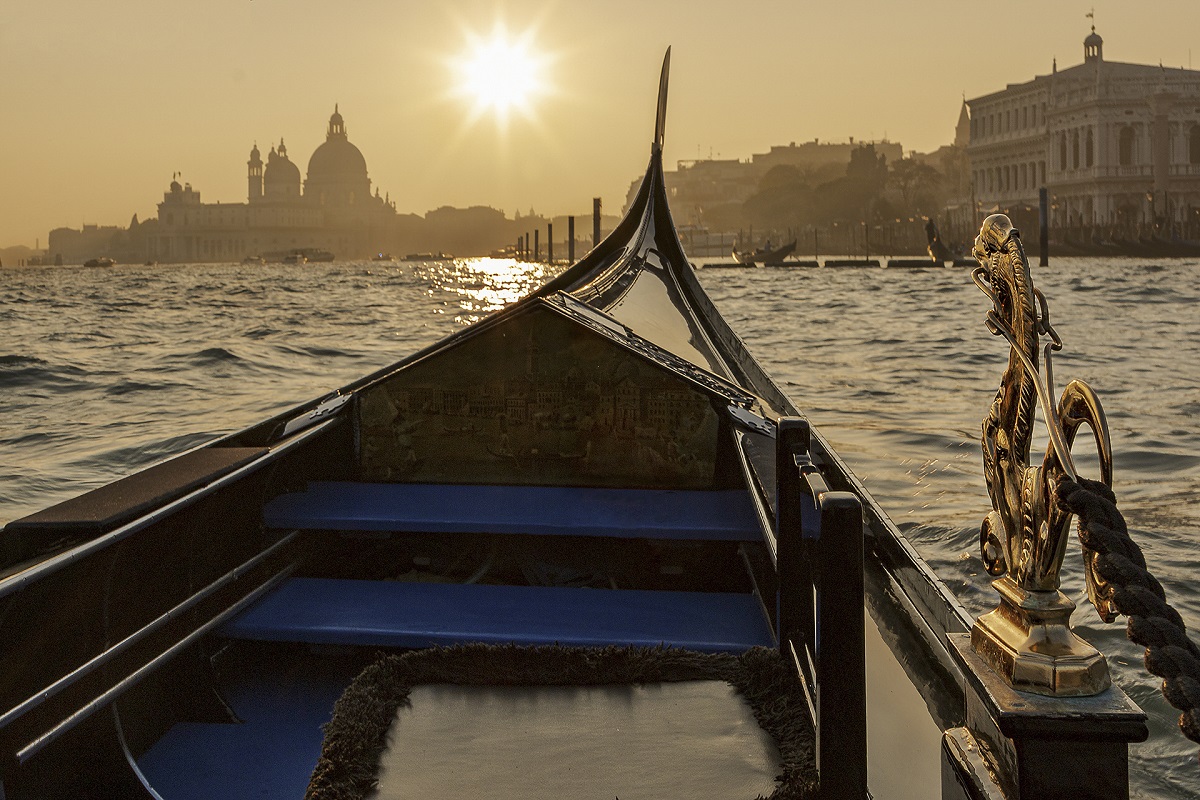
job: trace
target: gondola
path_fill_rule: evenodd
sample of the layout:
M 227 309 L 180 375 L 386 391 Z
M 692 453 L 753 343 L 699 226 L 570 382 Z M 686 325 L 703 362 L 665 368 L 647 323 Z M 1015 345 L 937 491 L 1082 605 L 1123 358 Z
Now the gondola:
M 757 248 L 750 252 L 741 252 L 734 246 L 731 255 L 733 262 L 747 266 L 751 266 L 760 264 L 766 266 L 780 266 L 784 264 L 786 258 L 793 254 L 798 243 L 794 240 L 777 248 L 771 248 L 768 241 L 768 246 L 764 248 Z
M 412 684 L 631 685 L 717 681 L 735 686 L 773 741 L 767 784 L 748 795 L 867 797 L 868 681 L 894 683 L 874 720 L 895 712 L 900 689 L 917 698 L 913 728 L 941 733 L 966 724 L 967 699 L 975 691 L 947 638 L 965 636 L 973 621 L 816 429 L 753 358 L 698 284 L 672 223 L 663 176 L 668 49 L 649 166 L 623 222 L 577 264 L 514 304 L 334 393 L 6 526 L 0 580 L 0 796 L 6 798 L 359 797 L 374 789 L 389 749 L 389 723 L 411 700 Z M 911 764 L 885 762 L 871 777 L 874 792 L 913 784 Z M 928 764 L 933 776 L 971 772 L 979 756 L 942 743 L 944 765 Z M 484 726 L 470 706 L 461 730 Z M 619 746 L 604 754 L 620 762 L 634 755 Z M 483 766 L 474 760 L 455 769 L 469 776 Z M 864 624 L 864 604 L 883 634 Z

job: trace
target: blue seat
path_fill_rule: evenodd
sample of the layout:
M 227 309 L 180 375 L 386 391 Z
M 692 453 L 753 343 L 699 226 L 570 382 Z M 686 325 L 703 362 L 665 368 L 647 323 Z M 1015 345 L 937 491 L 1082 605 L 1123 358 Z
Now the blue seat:
M 776 646 L 761 604 L 752 594 L 577 589 L 571 588 L 292 578 L 224 626 L 220 632 L 228 638 L 324 644 L 414 648 L 472 642 L 592 646 L 625 645 L 678 647 L 705 652 L 742 652 L 755 645 Z
M 437 533 L 481 533 L 559 535 L 730 541 L 761 541 L 762 535 L 750 498 L 744 490 L 699 491 L 520 486 L 312 482 L 304 492 L 280 495 L 264 507 L 264 521 L 270 527 L 282 528 Z

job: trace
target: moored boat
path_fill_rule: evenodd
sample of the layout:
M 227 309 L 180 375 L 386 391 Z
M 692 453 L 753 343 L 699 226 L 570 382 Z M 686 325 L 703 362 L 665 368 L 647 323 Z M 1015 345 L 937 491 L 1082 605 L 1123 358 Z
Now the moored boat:
M 453 258 L 450 254 L 439 252 L 420 252 L 418 253 L 410 253 L 405 255 L 402 260 L 411 262 L 420 261 L 430 261 L 449 260 Z
M 505 681 L 514 685 L 687 683 L 714 678 L 784 710 L 791 727 L 759 720 L 787 761 L 776 789 L 780 796 L 865 797 L 867 788 L 864 602 L 891 624 L 872 659 L 873 678 L 888 672 L 918 683 L 941 730 L 964 722 L 962 673 L 946 637 L 970 629 L 971 620 L 835 453 L 748 352 L 697 283 L 672 223 L 662 176 L 665 67 L 650 163 L 626 217 L 603 243 L 549 284 L 502 311 L 331 394 L 118 482 L 11 524 L 5 529 L 0 640 L 5 642 L 0 727 L 4 797 L 289 797 L 357 791 L 376 780 L 380 761 L 406 747 L 386 748 L 388 725 L 364 724 L 356 708 L 385 721 L 429 701 L 415 686 Z M 1119 737 L 1066 706 L 1036 738 L 1044 758 L 1053 746 L 1076 716 L 1104 734 L 1105 756 L 1117 763 Z M 432 708 L 449 727 L 479 732 L 479 705 L 458 696 Z M 974 768 L 982 757 L 970 733 L 958 732 L 947 769 Z M 883 758 L 886 769 L 871 777 L 878 796 L 909 782 L 908 765 Z M 620 768 L 634 758 L 624 737 L 603 757 Z M 503 695 L 507 709 L 546 702 L 546 695 Z M 455 750 L 459 773 L 494 766 Z M 1136 734 L 1136 712 L 1104 713 Z M 530 741 L 502 723 L 500 740 Z M 665 715 L 690 721 L 687 702 Z M 324 741 L 319 730 L 341 694 Z M 704 751 L 712 761 L 723 752 L 710 741 Z M 403 768 L 386 778 L 404 787 Z
M 768 241 L 765 247 L 757 248 L 750 252 L 740 252 L 735 245 L 732 251 L 732 258 L 737 263 L 749 266 L 759 264 L 766 266 L 777 266 L 783 264 L 786 258 L 795 251 L 797 243 L 794 241 L 773 249 Z
M 100 257 L 89 259 L 84 262 L 83 266 L 88 267 L 110 267 L 115 265 L 116 261 L 109 257 Z

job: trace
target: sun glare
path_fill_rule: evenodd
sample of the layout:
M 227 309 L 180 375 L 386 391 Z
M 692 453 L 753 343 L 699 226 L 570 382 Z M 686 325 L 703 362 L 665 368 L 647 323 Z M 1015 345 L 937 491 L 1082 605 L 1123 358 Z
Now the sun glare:
M 490 111 L 503 121 L 513 110 L 529 117 L 535 99 L 546 91 L 545 76 L 545 58 L 534 52 L 529 34 L 512 40 L 503 29 L 497 28 L 488 39 L 472 36 L 467 48 L 457 62 L 459 73 L 459 93 L 473 101 L 475 117 Z

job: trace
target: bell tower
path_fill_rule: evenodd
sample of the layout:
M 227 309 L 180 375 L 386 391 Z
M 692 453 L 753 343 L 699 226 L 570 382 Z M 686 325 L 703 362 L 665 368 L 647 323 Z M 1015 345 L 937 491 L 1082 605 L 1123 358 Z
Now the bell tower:
M 250 153 L 248 164 L 248 202 L 253 203 L 262 200 L 264 191 L 263 177 L 264 173 L 264 168 L 256 142 Z
M 1085 63 L 1100 63 L 1103 59 L 1102 53 L 1103 39 L 1096 31 L 1094 23 L 1091 28 L 1091 33 L 1084 39 L 1085 57 Z

